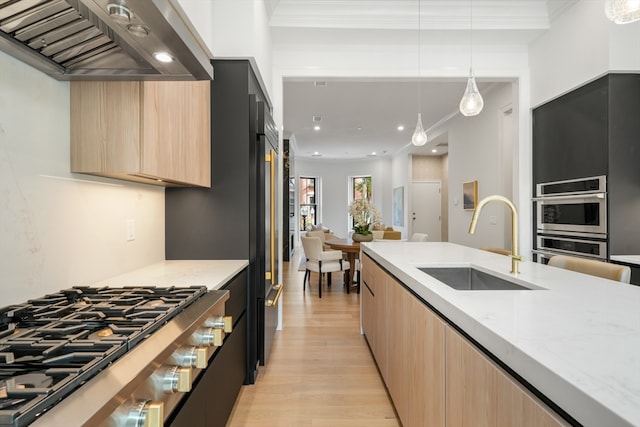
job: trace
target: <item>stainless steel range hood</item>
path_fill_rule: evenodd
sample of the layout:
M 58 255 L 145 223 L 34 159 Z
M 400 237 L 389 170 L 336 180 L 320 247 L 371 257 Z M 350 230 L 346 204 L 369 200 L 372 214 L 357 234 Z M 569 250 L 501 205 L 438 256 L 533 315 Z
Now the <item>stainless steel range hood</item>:
M 0 49 L 59 80 L 207 80 L 213 78 L 212 55 L 184 13 L 177 0 L 0 0 Z M 169 62 L 161 62 L 154 55 L 160 52 L 166 52 L 173 60 Z

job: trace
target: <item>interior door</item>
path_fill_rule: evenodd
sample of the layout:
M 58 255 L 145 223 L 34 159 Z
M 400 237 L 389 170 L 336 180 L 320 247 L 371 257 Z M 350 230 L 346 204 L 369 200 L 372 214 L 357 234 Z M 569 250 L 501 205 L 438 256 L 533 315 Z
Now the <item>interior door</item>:
M 411 219 L 412 217 L 411 233 L 426 233 L 429 237 L 429 241 L 441 241 L 441 185 L 440 181 L 416 181 L 412 183 L 411 205 L 412 212 Z

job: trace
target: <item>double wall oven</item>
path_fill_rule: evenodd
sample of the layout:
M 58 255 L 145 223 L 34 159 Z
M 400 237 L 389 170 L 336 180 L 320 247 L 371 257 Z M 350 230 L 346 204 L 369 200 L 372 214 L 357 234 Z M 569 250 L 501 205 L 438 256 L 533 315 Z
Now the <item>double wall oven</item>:
M 603 260 L 608 258 L 607 184 L 605 176 L 590 177 L 536 184 L 536 196 L 533 200 L 535 208 L 536 224 L 534 257 L 537 262 L 546 264 L 551 256 L 561 254 Z

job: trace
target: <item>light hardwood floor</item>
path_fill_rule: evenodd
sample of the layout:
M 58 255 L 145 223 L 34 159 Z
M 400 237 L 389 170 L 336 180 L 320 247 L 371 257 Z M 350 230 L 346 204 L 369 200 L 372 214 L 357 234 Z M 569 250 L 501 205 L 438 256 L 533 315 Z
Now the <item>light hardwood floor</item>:
M 396 427 L 400 425 L 364 338 L 360 333 L 359 322 L 359 295 L 355 293 L 345 294 L 341 274 L 333 273 L 332 289 L 323 288 L 323 299 L 318 298 L 318 274 L 311 274 L 311 289 L 302 290 L 303 272 L 297 270 L 300 256 L 296 254 L 289 263 L 284 263 L 284 277 L 283 307 L 284 311 L 283 330 L 277 332 L 267 366 L 261 368 L 256 384 L 243 387 L 226 427 Z

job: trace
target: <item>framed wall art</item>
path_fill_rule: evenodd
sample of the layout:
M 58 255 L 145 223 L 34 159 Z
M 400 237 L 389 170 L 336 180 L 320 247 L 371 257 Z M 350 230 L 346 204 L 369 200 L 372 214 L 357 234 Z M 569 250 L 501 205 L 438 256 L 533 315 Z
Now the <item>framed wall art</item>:
M 474 210 L 476 206 L 478 195 L 478 184 L 477 179 L 473 181 L 465 182 L 463 184 L 463 210 Z

